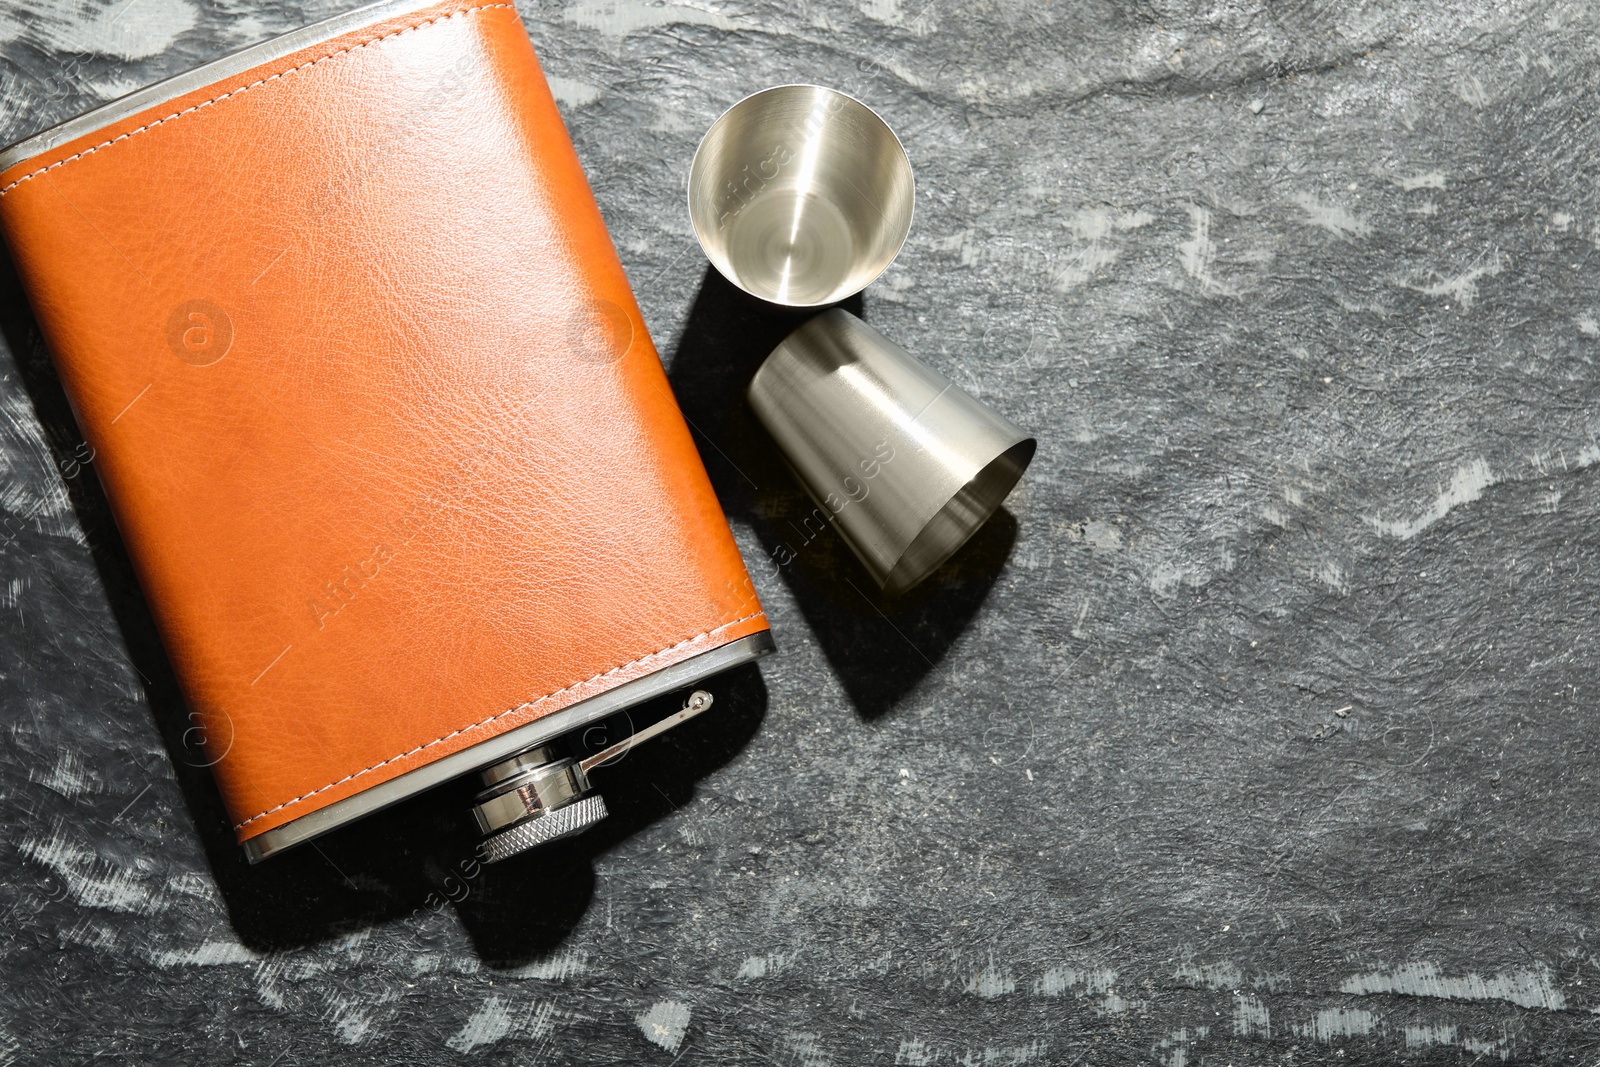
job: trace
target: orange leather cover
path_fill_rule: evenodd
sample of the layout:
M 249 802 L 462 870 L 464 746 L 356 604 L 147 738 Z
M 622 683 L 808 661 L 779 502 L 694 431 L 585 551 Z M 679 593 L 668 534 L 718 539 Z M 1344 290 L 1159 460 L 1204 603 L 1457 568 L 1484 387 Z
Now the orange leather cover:
M 216 775 L 241 841 L 487 738 L 767 626 L 517 12 L 510 3 L 452 3 L 375 23 L 153 108 L 0 173 L 0 221 L 188 700 L 205 725 Z

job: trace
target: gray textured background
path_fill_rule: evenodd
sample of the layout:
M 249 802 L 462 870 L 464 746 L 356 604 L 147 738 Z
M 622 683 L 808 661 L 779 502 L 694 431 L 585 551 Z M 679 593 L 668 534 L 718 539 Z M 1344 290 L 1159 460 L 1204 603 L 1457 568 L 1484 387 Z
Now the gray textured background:
M 781 654 L 718 685 L 719 710 L 613 772 L 607 827 L 557 853 L 451 882 L 467 846 L 432 797 L 251 871 L 238 858 L 98 490 L 10 266 L 0 269 L 0 701 L 0 1062 L 353 1063 L 1198 1064 L 1359 1061 L 1591 1063 L 1600 1061 L 1600 806 L 1593 746 L 1600 308 L 1596 9 L 1586 0 L 1540 3 L 1082 2 L 585 0 L 520 6 L 773 621 Z M 752 307 L 706 270 L 682 209 L 682 179 L 701 130 L 743 93 L 791 79 L 827 82 L 868 100 L 902 135 L 920 181 L 914 233 L 896 265 L 855 305 L 869 321 L 1041 435 L 1036 463 L 1005 512 L 938 579 L 900 604 L 868 603 L 855 565 L 830 538 L 805 546 L 787 569 L 764 563 L 804 506 L 738 399 L 744 378 L 788 324 Z M 0 139 L 10 140 L 145 83 L 348 6 L 235 0 L 9 0 L 0 14 Z

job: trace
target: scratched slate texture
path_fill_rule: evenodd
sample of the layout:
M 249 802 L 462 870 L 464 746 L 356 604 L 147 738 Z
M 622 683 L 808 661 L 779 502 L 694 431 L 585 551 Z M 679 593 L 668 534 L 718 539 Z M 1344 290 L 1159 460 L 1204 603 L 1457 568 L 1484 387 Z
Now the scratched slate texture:
M 520 5 L 781 643 L 780 655 L 717 682 L 718 709 L 610 770 L 603 785 L 616 815 L 588 838 L 496 869 L 474 869 L 447 789 L 252 870 L 238 856 L 93 473 L 9 264 L 0 269 L 0 701 L 0 1063 L 781 1064 L 1595 1063 L 1600 1057 L 1600 808 L 1594 741 L 1600 442 L 1599 16 L 1591 3 L 1090 2 L 580 0 Z M 740 400 L 753 365 L 795 321 L 750 304 L 706 268 L 685 218 L 682 181 L 699 135 L 727 104 L 768 83 L 829 83 L 868 100 L 902 135 L 919 179 L 914 230 L 900 259 L 852 308 L 1040 436 L 1038 459 L 1007 507 L 933 582 L 897 603 L 878 598 L 831 533 L 807 541 L 797 521 L 807 509 Z M 15 139 L 130 89 L 340 9 L 338 2 L 11 0 L 0 12 L 0 137 Z

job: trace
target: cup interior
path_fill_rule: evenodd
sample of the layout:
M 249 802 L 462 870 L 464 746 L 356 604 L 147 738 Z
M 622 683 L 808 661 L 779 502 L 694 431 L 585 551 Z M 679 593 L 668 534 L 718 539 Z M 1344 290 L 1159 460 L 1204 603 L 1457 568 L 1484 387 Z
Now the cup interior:
M 815 85 L 790 85 L 764 90 L 739 102 L 717 119 L 702 141 L 690 170 L 689 209 L 696 235 L 712 264 L 735 285 L 758 298 L 790 307 L 816 307 L 834 303 L 860 291 L 887 268 L 903 244 L 910 227 L 915 191 L 908 157 L 894 133 L 869 107 L 840 92 Z

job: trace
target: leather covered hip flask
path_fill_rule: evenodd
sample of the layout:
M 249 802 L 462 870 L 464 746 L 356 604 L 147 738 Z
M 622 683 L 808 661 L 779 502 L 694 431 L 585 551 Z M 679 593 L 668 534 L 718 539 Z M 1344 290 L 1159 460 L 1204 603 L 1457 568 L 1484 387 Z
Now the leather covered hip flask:
M 240 843 L 255 861 L 459 775 L 483 773 L 478 819 L 497 857 L 583 827 L 604 811 L 556 739 L 632 704 L 695 685 L 772 648 L 765 619 L 520 19 L 511 3 L 398 2 L 375 5 L 289 34 L 133 94 L 0 153 L 0 223 L 189 706 L 205 728 L 208 757 Z M 709 703 L 696 693 L 680 717 Z

